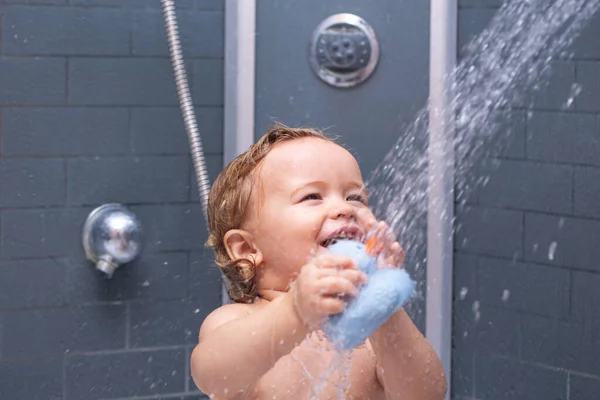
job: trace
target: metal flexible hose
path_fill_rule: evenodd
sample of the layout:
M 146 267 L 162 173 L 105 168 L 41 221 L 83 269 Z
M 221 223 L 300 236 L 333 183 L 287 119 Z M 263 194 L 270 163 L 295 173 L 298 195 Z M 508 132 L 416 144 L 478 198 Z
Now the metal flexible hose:
M 210 182 L 208 176 L 202 143 L 196 120 L 193 103 L 189 88 L 181 44 L 180 40 L 174 0 L 161 0 L 161 3 L 167 39 L 177 91 L 184 122 L 185 128 L 188 138 L 191 156 L 195 173 L 197 185 L 204 213 L 205 219 L 207 219 L 207 211 L 208 197 L 210 189 Z

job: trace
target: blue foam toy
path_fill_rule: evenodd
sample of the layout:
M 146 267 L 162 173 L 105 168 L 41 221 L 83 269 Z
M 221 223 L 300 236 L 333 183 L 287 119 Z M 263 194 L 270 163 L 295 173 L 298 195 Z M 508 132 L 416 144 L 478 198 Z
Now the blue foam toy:
M 347 350 L 355 348 L 362 343 L 393 314 L 404 305 L 411 296 L 414 289 L 414 283 L 408 274 L 404 269 L 377 268 L 377 259 L 367 254 L 365 245 L 358 241 L 346 240 L 340 240 L 329 247 L 329 252 L 349 257 L 355 260 L 359 269 L 366 273 L 368 277 L 368 282 L 360 288 L 359 294 L 354 298 L 350 300 L 344 312 L 329 317 L 323 327 L 324 333 L 338 350 Z

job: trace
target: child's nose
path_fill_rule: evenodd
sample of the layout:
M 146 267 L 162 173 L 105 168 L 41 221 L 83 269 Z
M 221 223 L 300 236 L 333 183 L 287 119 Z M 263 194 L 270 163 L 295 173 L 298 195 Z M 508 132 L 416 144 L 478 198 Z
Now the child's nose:
M 332 214 L 334 215 L 335 219 L 344 218 L 355 218 L 356 216 L 355 212 L 354 207 L 353 207 L 345 201 L 338 201 L 335 206 Z

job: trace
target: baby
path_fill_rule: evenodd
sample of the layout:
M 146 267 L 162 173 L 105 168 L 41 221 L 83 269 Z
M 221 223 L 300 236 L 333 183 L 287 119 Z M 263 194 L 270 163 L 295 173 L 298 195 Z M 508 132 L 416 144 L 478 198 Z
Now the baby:
M 208 204 L 210 236 L 207 243 L 216 251 L 216 260 L 228 282 L 230 297 L 234 303 L 220 307 L 209 315 L 200 328 L 199 341 L 191 356 L 191 374 L 197 386 L 214 399 L 310 399 L 315 383 L 327 376 L 317 393 L 318 399 L 337 399 L 341 386 L 346 399 L 401 399 L 406 400 L 443 399 L 446 392 L 446 379 L 437 355 L 402 308 L 396 312 L 360 346 L 353 350 L 347 367 L 328 370 L 337 355 L 333 348 L 322 346 L 320 328 L 325 319 L 344 310 L 344 296 L 354 296 L 367 278 L 349 258 L 328 253 L 327 247 L 334 238 L 343 237 L 365 241 L 367 234 L 376 236 L 381 244 L 380 257 L 389 267 L 398 268 L 404 261 L 404 252 L 385 223 L 376 221 L 368 206 L 367 194 L 357 161 L 348 151 L 318 131 L 276 125 L 246 152 L 235 159 L 222 171 L 212 187 Z

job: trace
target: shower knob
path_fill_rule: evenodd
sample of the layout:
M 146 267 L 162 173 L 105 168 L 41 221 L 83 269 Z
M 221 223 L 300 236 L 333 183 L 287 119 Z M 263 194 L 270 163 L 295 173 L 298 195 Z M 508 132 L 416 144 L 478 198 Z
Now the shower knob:
M 335 87 L 345 88 L 355 86 L 363 82 L 371 76 L 374 71 L 379 59 L 379 45 L 373 29 L 364 19 L 352 14 L 343 13 L 331 16 L 319 24 L 312 37 L 309 56 L 313 70 L 321 80 Z
M 97 269 L 103 272 L 110 278 L 120 265 L 130 262 L 139 255 L 142 245 L 142 231 L 141 226 L 135 215 L 125 207 L 119 204 L 106 204 L 97 208 L 90 213 L 83 227 L 83 245 L 87 259 L 95 263 Z

